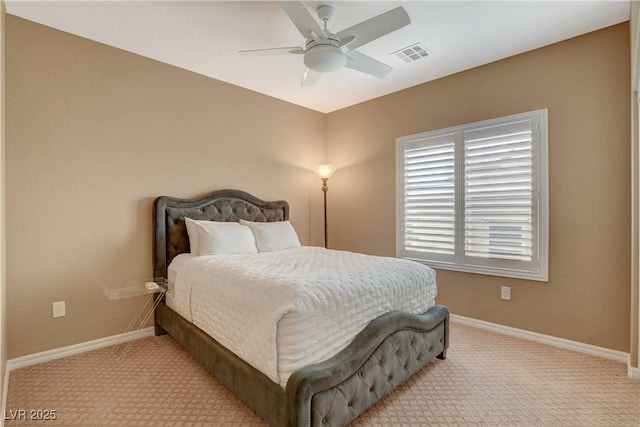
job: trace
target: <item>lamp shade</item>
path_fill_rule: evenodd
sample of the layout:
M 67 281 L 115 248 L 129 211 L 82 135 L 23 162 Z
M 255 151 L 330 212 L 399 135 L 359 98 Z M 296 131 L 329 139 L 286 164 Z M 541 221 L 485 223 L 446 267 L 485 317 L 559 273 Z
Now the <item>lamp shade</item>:
M 322 164 L 318 166 L 317 166 L 315 170 L 316 175 L 320 178 L 330 178 L 333 174 L 335 172 L 336 168 L 334 165 L 330 164 Z

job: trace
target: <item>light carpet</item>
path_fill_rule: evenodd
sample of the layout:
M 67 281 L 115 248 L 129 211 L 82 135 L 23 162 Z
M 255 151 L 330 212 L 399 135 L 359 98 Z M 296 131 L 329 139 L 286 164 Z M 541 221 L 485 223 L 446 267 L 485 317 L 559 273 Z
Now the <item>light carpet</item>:
M 627 378 L 624 364 L 460 325 L 453 323 L 451 329 L 451 344 L 445 361 L 436 360 L 354 421 L 354 426 L 640 426 L 640 381 Z M 11 372 L 5 417 L 5 426 L 254 426 L 266 424 L 258 415 L 226 389 L 169 336 L 162 336 L 159 343 L 151 337 L 137 341 L 122 361 L 109 347 L 17 370 Z M 55 411 L 55 421 L 30 419 L 45 416 L 46 411 Z M 17 415 L 25 410 L 25 419 Z

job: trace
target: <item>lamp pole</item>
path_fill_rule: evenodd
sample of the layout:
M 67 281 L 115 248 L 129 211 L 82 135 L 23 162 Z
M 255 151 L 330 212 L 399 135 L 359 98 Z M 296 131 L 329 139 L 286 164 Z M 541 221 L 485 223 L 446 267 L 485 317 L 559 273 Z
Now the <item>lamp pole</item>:
M 328 248 L 328 232 L 327 209 L 327 195 L 328 187 L 327 183 L 329 178 L 332 176 L 336 169 L 335 165 L 329 164 L 320 164 L 315 170 L 316 175 L 321 179 L 323 184 L 322 189 L 323 193 L 324 213 L 324 244 L 325 248 Z
M 324 205 L 324 242 L 325 248 L 328 248 L 328 234 L 327 211 L 327 194 L 328 188 L 327 184 L 328 178 L 321 178 L 323 183 L 322 189 L 323 193 Z

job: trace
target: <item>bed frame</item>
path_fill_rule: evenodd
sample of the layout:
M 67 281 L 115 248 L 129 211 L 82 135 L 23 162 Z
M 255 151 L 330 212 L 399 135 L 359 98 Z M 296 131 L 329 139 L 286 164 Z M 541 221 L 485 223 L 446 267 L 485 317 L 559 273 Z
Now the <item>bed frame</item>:
M 330 359 L 298 370 L 291 375 L 284 389 L 175 312 L 163 302 L 155 310 L 154 323 L 156 335 L 169 333 L 228 388 L 271 424 L 277 426 L 344 426 L 436 357 L 444 360 L 449 342 L 449 311 L 445 306 L 437 305 L 420 315 L 398 312 L 387 313 L 374 320 L 360 332 L 350 345 Z M 176 255 L 190 251 L 184 217 L 217 221 L 282 221 L 288 219 L 289 207 L 286 201 L 266 202 L 240 190 L 219 190 L 203 197 L 189 200 L 166 197 L 158 197 L 154 204 L 154 277 L 167 277 L 167 266 Z

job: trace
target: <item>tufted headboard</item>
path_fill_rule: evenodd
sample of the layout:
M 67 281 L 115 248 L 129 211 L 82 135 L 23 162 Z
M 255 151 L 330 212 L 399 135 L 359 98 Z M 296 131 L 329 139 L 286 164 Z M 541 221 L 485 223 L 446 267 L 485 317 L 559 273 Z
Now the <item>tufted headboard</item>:
M 195 219 L 226 222 L 233 222 L 242 219 L 249 221 L 268 222 L 288 220 L 289 208 L 287 201 L 266 202 L 242 191 L 228 189 L 219 190 L 200 198 L 192 199 L 182 199 L 164 196 L 157 198 L 154 203 L 154 250 L 153 255 L 154 277 L 167 277 L 167 268 L 172 259 L 179 254 L 189 252 L 189 242 L 184 217 Z

